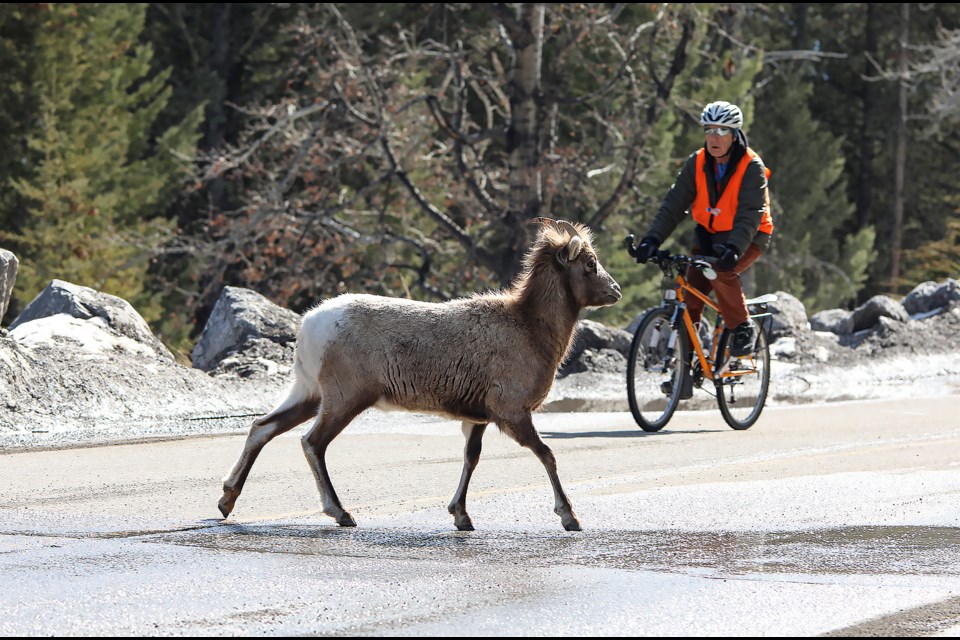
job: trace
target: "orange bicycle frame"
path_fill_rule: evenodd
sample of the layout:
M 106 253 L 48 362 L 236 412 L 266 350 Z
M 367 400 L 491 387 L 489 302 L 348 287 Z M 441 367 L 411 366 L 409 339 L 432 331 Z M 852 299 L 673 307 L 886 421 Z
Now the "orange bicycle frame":
M 677 300 L 683 307 L 683 318 L 685 329 L 699 360 L 705 378 L 712 380 L 716 379 L 715 372 L 703 351 L 699 334 L 694 325 L 685 301 L 684 292 L 690 293 L 702 301 L 716 312 L 720 318 L 721 324 L 713 341 L 711 356 L 716 363 L 716 359 L 720 332 L 725 326 L 722 321 L 719 306 L 707 295 L 687 283 L 683 275 L 678 273 L 676 277 L 677 289 L 676 287 Z M 752 374 L 753 370 L 731 371 L 726 371 L 722 369 L 719 377 L 724 378 Z
M 676 290 L 678 302 L 683 305 L 683 321 L 689 338 L 700 362 L 704 377 L 708 379 L 714 379 L 714 371 L 703 351 L 699 335 L 692 321 L 684 296 L 685 292 L 689 292 L 702 301 L 716 312 L 720 313 L 719 306 L 706 295 L 694 287 L 688 285 L 683 275 L 678 273 L 676 278 L 677 286 Z M 713 342 L 712 349 L 716 352 L 719 334 Z M 710 354 L 715 357 L 715 352 Z

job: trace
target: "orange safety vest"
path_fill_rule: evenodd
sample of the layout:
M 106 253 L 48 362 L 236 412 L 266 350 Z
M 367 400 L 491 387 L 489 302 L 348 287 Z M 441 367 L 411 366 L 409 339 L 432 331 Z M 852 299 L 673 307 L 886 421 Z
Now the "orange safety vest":
M 690 211 L 693 219 L 712 233 L 729 231 L 733 228 L 734 220 L 738 207 L 739 194 L 743 177 L 751 160 L 759 155 L 756 152 L 748 148 L 714 207 L 710 206 L 705 167 L 706 151 L 702 148 L 697 152 L 696 167 L 696 196 Z M 758 230 L 767 234 L 772 234 L 774 226 L 770 212 L 770 201 L 769 188 L 766 187 L 764 212 Z M 766 176 L 769 180 L 771 173 L 770 169 L 765 167 Z

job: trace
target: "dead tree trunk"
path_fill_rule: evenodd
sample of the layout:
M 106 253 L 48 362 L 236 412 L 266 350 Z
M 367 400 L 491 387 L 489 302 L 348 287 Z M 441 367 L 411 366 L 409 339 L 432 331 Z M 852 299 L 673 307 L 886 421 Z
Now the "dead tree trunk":
M 895 169 L 895 192 L 894 196 L 890 285 L 892 291 L 896 292 L 899 287 L 902 244 L 902 232 L 904 213 L 904 192 L 906 163 L 907 109 L 907 47 L 909 31 L 910 11 L 910 3 L 901 3 L 901 27 L 898 84 L 899 100 Z

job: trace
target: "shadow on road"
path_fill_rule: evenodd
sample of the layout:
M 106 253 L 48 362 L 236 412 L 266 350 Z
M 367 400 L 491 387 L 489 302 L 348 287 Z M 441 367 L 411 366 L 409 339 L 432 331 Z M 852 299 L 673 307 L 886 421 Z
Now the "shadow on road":
M 563 432 L 553 431 L 539 431 L 543 438 L 567 439 L 578 438 L 628 438 L 682 434 L 709 433 L 723 431 L 725 429 L 704 429 L 694 430 L 672 431 L 667 429 L 656 432 L 647 432 L 642 430 L 616 431 Z

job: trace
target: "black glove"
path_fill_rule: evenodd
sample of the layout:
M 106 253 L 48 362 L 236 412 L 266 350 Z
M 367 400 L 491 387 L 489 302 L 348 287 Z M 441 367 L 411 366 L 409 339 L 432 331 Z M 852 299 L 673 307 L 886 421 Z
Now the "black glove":
M 716 266 L 721 271 L 729 271 L 734 269 L 739 261 L 740 257 L 738 249 L 733 245 L 729 243 L 719 245 L 714 245 L 714 251 L 719 259 Z
M 636 249 L 635 259 L 637 263 L 645 263 L 655 255 L 659 247 L 659 242 L 655 239 L 649 236 L 643 239 Z

